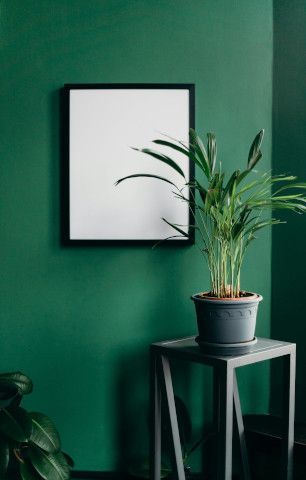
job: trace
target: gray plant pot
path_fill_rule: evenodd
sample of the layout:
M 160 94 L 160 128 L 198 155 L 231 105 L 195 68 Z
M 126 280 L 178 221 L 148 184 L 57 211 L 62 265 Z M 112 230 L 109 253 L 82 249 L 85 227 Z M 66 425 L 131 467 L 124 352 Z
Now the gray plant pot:
M 253 340 L 255 336 L 255 332 L 258 304 L 263 299 L 261 295 L 250 293 L 249 296 L 242 297 L 237 299 L 220 299 L 214 298 L 200 294 L 196 294 L 191 297 L 195 304 L 198 326 L 199 338 L 200 342 L 220 343 L 224 344 L 229 343 L 236 343 L 249 342 Z

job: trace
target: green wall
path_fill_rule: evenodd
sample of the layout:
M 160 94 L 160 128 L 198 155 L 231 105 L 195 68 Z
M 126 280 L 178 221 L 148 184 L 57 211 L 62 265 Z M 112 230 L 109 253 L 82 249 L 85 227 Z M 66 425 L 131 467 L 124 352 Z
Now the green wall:
M 219 140 L 219 157 L 229 169 L 244 166 L 250 142 L 259 128 L 266 128 L 262 168 L 271 168 L 272 91 L 272 1 L 179 0 L 1 0 L 0 5 L 1 147 L 1 306 L 0 310 L 1 370 L 22 369 L 34 379 L 35 391 L 27 401 L 29 408 L 42 410 L 54 417 L 62 434 L 63 446 L 75 459 L 77 469 L 107 470 L 126 466 L 129 457 L 147 449 L 148 348 L 149 342 L 195 333 L 195 317 L 189 295 L 207 287 L 208 276 L 195 247 L 150 249 L 146 247 L 63 248 L 59 241 L 60 198 L 59 191 L 60 146 L 59 141 L 59 90 L 64 83 L 107 82 L 188 82 L 196 84 L 196 124 L 199 132 L 215 131 Z M 242 287 L 263 293 L 265 300 L 260 309 L 257 334 L 263 336 L 270 333 L 270 235 L 266 231 L 254 246 L 245 267 Z M 202 419 L 204 406 L 210 411 L 210 375 L 196 368 L 190 377 L 187 368 L 176 365 L 177 383 L 193 412 L 197 427 Z M 243 406 L 246 411 L 266 410 L 268 406 L 268 365 L 246 368 L 241 377 Z
M 306 2 L 302 0 L 285 0 L 274 3 L 274 71 L 273 94 L 273 170 L 282 173 L 290 173 L 298 176 L 301 181 L 306 181 L 306 58 L 305 54 L 306 36 Z M 305 371 L 306 359 L 305 341 L 306 333 L 305 277 L 306 265 L 305 243 L 306 233 L 306 217 L 287 215 L 283 218 L 288 221 L 288 225 L 273 230 L 272 281 L 272 334 L 274 338 L 280 338 L 297 343 L 297 360 L 296 419 L 306 421 L 305 399 L 306 391 Z M 276 408 L 278 405 L 279 379 L 273 375 L 276 378 L 272 405 Z

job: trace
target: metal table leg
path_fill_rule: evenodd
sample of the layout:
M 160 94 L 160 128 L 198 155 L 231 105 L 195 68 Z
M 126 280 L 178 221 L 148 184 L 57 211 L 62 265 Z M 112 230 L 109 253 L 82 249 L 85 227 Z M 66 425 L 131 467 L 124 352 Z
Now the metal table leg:
M 251 479 L 250 473 L 244 428 L 242 413 L 237 380 L 236 373 L 233 369 L 233 408 L 235 413 L 235 417 L 239 438 L 240 449 L 243 480 L 249 480 Z M 220 375 L 218 369 L 214 367 L 213 372 L 213 407 L 214 421 L 213 421 L 215 430 L 217 433 L 217 439 L 220 435 Z M 219 457 L 215 459 L 215 464 L 218 465 L 219 461 Z M 218 478 L 224 478 L 220 472 Z M 218 453 L 220 454 L 220 450 Z
M 150 447 L 151 451 L 150 460 L 150 476 L 151 480 L 160 480 L 161 464 L 161 394 L 160 387 L 158 379 L 157 364 L 157 360 L 156 356 L 151 351 L 151 356 L 150 360 L 151 364 L 151 393 L 150 397 L 152 402 L 151 409 L 151 443 Z
M 232 480 L 232 448 L 233 426 L 233 369 L 229 364 L 225 364 L 223 368 L 220 369 L 220 432 L 218 442 L 218 453 L 217 476 L 218 480 Z
M 173 389 L 169 362 L 167 358 L 161 355 L 162 372 L 165 389 L 166 398 L 167 398 L 168 409 L 170 420 L 171 429 L 173 444 L 175 463 L 175 467 L 178 480 L 185 480 L 185 476 L 180 439 L 176 411 Z
M 293 480 L 293 460 L 294 438 L 295 389 L 296 359 L 295 347 L 293 347 L 291 353 L 283 357 L 283 416 L 282 414 L 283 422 L 283 432 L 282 471 L 282 480 Z
M 250 480 L 250 473 L 247 448 L 246 444 L 244 427 L 240 401 L 239 394 L 236 372 L 234 370 L 233 375 L 233 384 L 234 406 L 235 416 L 237 424 L 239 439 L 241 459 L 243 478 L 245 480 Z

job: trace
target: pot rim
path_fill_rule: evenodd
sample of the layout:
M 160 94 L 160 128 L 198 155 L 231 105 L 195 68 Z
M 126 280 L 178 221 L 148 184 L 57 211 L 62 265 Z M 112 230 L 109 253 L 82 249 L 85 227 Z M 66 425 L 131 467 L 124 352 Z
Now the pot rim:
M 223 303 L 230 304 L 243 303 L 258 302 L 262 301 L 263 299 L 262 295 L 252 292 L 245 292 L 249 294 L 250 295 L 246 296 L 237 298 L 230 297 L 226 298 L 218 297 L 212 297 L 208 295 L 204 295 L 210 293 L 208 292 L 200 292 L 191 296 L 191 298 L 195 303 L 195 301 L 212 303 Z

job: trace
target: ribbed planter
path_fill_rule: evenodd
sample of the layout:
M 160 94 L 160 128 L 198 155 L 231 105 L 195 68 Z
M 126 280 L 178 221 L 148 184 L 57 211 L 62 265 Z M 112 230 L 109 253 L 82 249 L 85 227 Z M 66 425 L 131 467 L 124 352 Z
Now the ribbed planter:
M 204 342 L 226 344 L 249 342 L 253 340 L 255 336 L 255 332 L 258 304 L 262 300 L 262 296 L 254 293 L 248 293 L 246 296 L 238 298 L 219 298 L 211 297 L 206 293 L 199 293 L 191 297 L 195 304 L 198 328 L 199 336 L 199 341 Z

